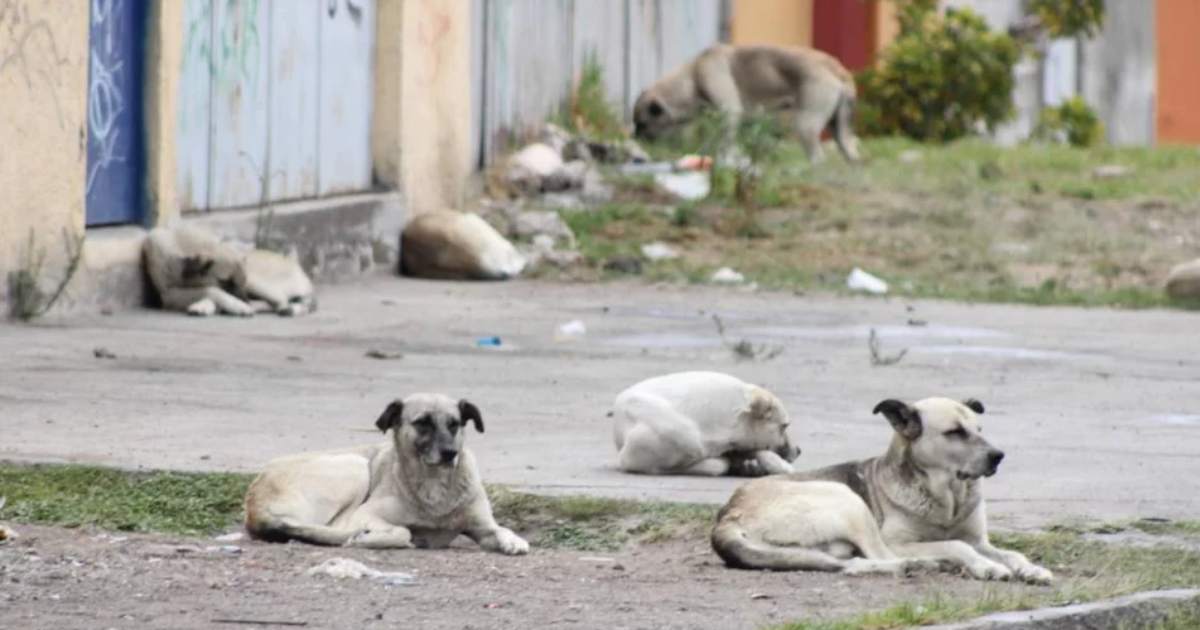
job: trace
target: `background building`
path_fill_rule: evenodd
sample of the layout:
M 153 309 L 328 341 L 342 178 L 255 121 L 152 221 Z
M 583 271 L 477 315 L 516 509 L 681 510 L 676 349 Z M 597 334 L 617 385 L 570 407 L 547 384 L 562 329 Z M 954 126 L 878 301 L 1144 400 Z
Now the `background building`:
M 410 213 L 461 205 L 470 175 L 535 127 L 559 106 L 589 55 L 603 63 L 610 94 L 626 112 L 643 87 L 714 42 L 804 44 L 830 51 L 852 68 L 865 67 L 896 33 L 894 6 L 878 0 L 167 0 L 5 0 L 0 6 L 0 239 L 0 279 L 24 268 L 51 286 L 70 261 L 71 245 L 82 238 L 80 265 L 60 306 L 91 309 L 141 304 L 140 244 L 147 228 L 184 219 L 245 240 L 282 240 L 298 248 L 306 268 L 325 281 L 394 262 L 400 228 Z M 1190 0 L 1109 3 L 1105 30 L 1094 40 L 1055 42 L 1045 60 L 1024 62 L 1017 70 L 1019 117 L 999 133 L 1002 140 L 1023 139 L 1041 106 L 1080 93 L 1100 112 L 1113 143 L 1200 142 L 1200 84 L 1195 78 L 1200 52 L 1200 3 Z M 1020 16 L 1021 0 L 953 0 L 981 11 L 999 29 Z M 0 291 L 0 308 L 8 309 L 9 291 Z

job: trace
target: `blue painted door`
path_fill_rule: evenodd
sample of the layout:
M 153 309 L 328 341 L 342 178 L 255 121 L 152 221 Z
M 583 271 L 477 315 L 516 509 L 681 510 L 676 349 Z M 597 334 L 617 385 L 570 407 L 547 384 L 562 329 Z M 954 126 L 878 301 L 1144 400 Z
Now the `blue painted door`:
M 89 79 L 87 102 L 87 134 L 88 138 L 86 194 L 86 219 L 89 226 L 140 222 L 142 215 L 142 176 L 144 160 L 142 113 L 142 71 L 146 2 L 142 0 L 90 0 Z

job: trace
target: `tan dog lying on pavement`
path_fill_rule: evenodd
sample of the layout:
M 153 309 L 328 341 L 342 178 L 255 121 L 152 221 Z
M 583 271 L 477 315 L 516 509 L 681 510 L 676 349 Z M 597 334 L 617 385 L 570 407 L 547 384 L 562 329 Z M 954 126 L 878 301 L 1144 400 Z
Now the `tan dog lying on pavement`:
M 272 461 L 250 487 L 245 500 L 246 529 L 253 537 L 271 541 L 295 540 L 322 545 L 342 545 L 375 548 L 446 547 L 460 534 L 466 534 L 487 550 L 512 555 L 528 553 L 528 542 L 496 523 L 472 453 L 462 446 L 467 423 L 472 423 L 477 431 L 483 432 L 482 416 L 473 404 L 438 394 L 415 394 L 389 404 L 375 424 L 391 438 L 382 443 L 344 450 L 286 456 Z
M 241 250 L 196 227 L 181 226 L 173 228 L 157 228 L 152 230 L 144 243 L 143 252 L 147 272 L 164 308 L 194 315 L 205 316 L 221 313 L 242 316 L 252 316 L 257 312 L 270 311 L 287 316 L 304 314 L 315 310 L 314 287 L 295 258 L 265 250 Z
M 401 271 L 404 275 L 435 279 L 500 280 L 516 277 L 524 269 L 526 261 L 515 247 L 477 214 L 452 211 L 440 211 L 421 214 L 413 218 L 405 227 L 401 239 Z
M 720 476 L 731 473 L 751 476 L 792 472 L 791 463 L 799 454 L 799 449 L 792 447 L 787 434 L 789 417 L 781 402 L 767 390 L 722 373 L 710 372 L 683 372 L 651 378 L 635 384 L 619 394 L 609 415 L 614 421 L 614 435 L 621 470 L 634 473 Z
M 918 566 L 949 565 L 979 579 L 1016 579 L 1042 584 L 1051 582 L 1053 574 L 1016 552 L 998 549 L 990 545 L 980 478 L 994 474 L 1004 454 L 983 439 L 977 415 L 985 410 L 977 400 L 961 403 L 946 398 L 928 398 L 911 405 L 892 399 L 877 404 L 874 413 L 883 413 L 895 429 L 891 446 L 883 456 L 812 471 L 751 481 L 738 489 L 719 513 L 712 535 L 713 550 L 730 566 L 740 568 L 836 571 L 847 573 L 902 573 Z
M 744 111 L 764 110 L 778 113 L 790 119 L 790 126 L 802 143 L 810 159 L 815 162 L 823 159 L 820 135 L 829 126 L 840 150 L 848 161 L 856 162 L 862 159 L 852 125 L 856 88 L 853 76 L 837 59 L 821 51 L 803 47 L 753 46 L 735 46 L 720 44 L 704 50 L 697 57 L 647 88 L 636 100 L 633 111 L 635 135 L 651 140 L 669 129 L 694 118 L 705 107 L 714 107 L 729 115 L 733 125 Z

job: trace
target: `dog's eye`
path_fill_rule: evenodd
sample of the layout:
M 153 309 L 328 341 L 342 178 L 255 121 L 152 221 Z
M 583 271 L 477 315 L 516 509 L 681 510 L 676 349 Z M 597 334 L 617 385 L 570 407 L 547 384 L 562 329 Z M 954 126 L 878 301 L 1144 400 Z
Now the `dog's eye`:
M 431 429 L 433 425 L 432 421 L 427 417 L 421 417 L 413 422 L 414 427 L 421 431 L 426 431 Z
M 963 438 L 967 437 L 967 431 L 961 426 L 957 428 L 949 431 L 944 432 L 944 436 L 955 438 Z
M 662 116 L 665 112 L 664 108 L 657 102 L 651 102 L 648 107 L 648 112 L 651 117 L 657 117 Z
M 447 423 L 447 429 L 450 434 L 453 435 L 457 433 L 461 425 L 457 423 Z

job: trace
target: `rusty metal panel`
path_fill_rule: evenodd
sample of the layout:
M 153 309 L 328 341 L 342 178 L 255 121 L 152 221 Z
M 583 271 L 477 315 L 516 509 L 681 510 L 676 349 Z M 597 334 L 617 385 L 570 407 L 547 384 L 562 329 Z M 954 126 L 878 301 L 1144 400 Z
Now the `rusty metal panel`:
M 487 71 L 485 75 L 483 140 L 486 154 L 494 155 L 507 149 L 510 140 L 532 130 L 560 107 L 570 87 L 573 74 L 573 49 L 571 41 L 574 21 L 573 16 L 574 3 L 570 0 L 488 0 L 487 5 L 487 21 L 485 29 Z
M 719 41 L 721 16 L 720 2 L 716 0 L 657 0 L 660 6 L 659 13 L 661 17 L 658 35 L 660 43 L 662 72 L 667 73 L 684 64 L 705 49 Z
M 660 39 L 661 3 L 654 0 L 627 0 L 628 10 L 627 35 L 628 47 L 625 54 L 628 55 L 626 83 L 626 109 L 631 109 L 639 93 L 663 75 L 664 69 L 662 58 L 662 44 Z
M 573 29 L 574 79 L 578 80 L 587 57 L 593 56 L 603 69 L 606 89 L 610 101 L 618 108 L 622 108 L 627 99 L 625 93 L 625 53 L 624 40 L 626 21 L 626 5 L 624 1 L 589 2 L 577 0 L 575 4 Z
M 274 1 L 270 5 L 270 118 L 268 126 L 268 148 L 267 170 L 268 198 L 272 201 L 316 196 L 318 157 L 317 151 L 319 90 L 318 64 L 319 23 L 323 9 L 315 3 Z
M 363 190 L 370 187 L 372 174 L 370 143 L 373 89 L 375 22 L 375 0 L 326 0 L 320 3 L 321 11 L 319 22 L 319 59 L 318 192 L 322 195 Z
M 269 23 L 267 5 L 259 0 L 223 0 L 213 4 L 214 21 L 211 72 L 212 105 L 210 138 L 209 207 L 233 207 L 257 204 L 266 200 L 263 185 L 266 165 L 269 112 L 269 39 Z
M 204 209 L 208 208 L 210 108 L 213 21 L 211 0 L 186 0 L 184 11 L 184 45 L 178 97 L 176 137 L 177 156 L 176 177 L 179 201 L 184 211 Z

